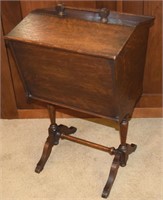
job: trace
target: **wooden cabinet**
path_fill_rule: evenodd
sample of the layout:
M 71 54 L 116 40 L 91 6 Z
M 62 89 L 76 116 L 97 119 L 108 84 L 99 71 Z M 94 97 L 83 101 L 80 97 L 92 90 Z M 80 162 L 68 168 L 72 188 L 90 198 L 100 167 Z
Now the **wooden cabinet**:
M 144 78 L 144 84 L 143 90 L 144 92 L 135 110 L 134 115 L 140 117 L 161 117 L 162 97 L 162 1 L 86 1 L 61 1 L 69 6 L 91 8 L 98 8 L 107 7 L 113 10 L 117 10 L 123 12 L 146 15 L 151 15 L 155 17 L 155 22 L 150 32 L 148 44 L 147 57 Z M 2 91 L 6 91 L 5 88 L 11 87 L 10 88 L 13 94 L 11 97 L 11 93 L 6 92 L 6 93 L 3 92 L 2 99 L 3 104 L 2 109 L 2 118 L 33 117 L 45 117 L 48 115 L 44 105 L 33 102 L 29 104 L 26 101 L 24 89 L 22 84 L 14 61 L 7 47 L 7 51 L 2 47 L 2 56 L 6 58 L 6 62 L 3 61 L 2 65 L 5 70 L 2 70 L 2 76 L 8 76 L 8 79 L 3 80 L 2 85 Z M 2 15 L 2 25 L 3 33 L 6 34 L 15 26 L 32 10 L 37 8 L 50 7 L 54 7 L 57 1 L 1 1 Z M 77 115 L 81 116 L 81 114 L 72 112 L 68 110 L 64 110 L 58 109 L 61 111 L 58 115 L 59 117 L 68 116 L 63 114 L 63 111 L 71 115 Z M 14 111 L 18 111 L 18 115 L 12 113 L 17 113 Z M 11 66 L 7 69 L 6 71 L 7 66 Z M 3 99 L 8 99 L 8 102 L 5 100 Z M 8 103 L 10 106 L 7 106 Z

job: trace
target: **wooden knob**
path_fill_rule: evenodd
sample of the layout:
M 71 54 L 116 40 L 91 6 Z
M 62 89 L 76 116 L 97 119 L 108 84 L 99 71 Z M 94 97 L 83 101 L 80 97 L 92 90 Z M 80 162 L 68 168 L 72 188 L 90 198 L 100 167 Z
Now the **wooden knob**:
M 110 14 L 110 10 L 106 8 L 102 8 L 101 10 L 100 8 L 99 15 L 101 17 L 101 21 L 104 23 L 107 23 L 108 19 L 108 15 Z
M 55 8 L 57 15 L 61 17 L 65 15 L 64 13 L 65 7 L 64 8 L 63 4 L 57 4 Z

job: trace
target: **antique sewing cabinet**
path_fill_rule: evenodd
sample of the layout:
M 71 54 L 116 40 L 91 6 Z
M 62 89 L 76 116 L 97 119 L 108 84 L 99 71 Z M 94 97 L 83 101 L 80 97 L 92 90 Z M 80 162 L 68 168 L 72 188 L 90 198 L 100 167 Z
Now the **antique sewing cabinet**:
M 59 4 L 55 8 L 34 10 L 17 25 L 5 38 L 11 49 L 19 70 L 24 86 L 28 98 L 38 100 L 47 103 L 49 111 L 51 122 L 49 129 L 49 135 L 45 144 L 41 158 L 36 167 L 35 171 L 38 173 L 42 170 L 51 152 L 53 146 L 58 144 L 60 139 L 65 139 L 85 145 L 110 153 L 114 157 L 109 176 L 103 191 L 102 197 L 106 198 L 109 194 L 117 173 L 119 166 L 125 167 L 129 155 L 136 150 L 136 144 L 126 144 L 127 135 L 128 121 L 131 116 L 135 105 L 142 93 L 143 76 L 146 54 L 149 29 L 155 18 L 146 16 L 140 16 L 115 12 L 110 11 L 104 8 L 99 10 L 86 10 L 67 7 Z M 55 115 L 55 105 L 90 114 L 95 116 L 113 120 L 118 123 L 120 135 L 120 144 L 118 148 L 108 147 L 69 135 L 76 132 L 76 128 L 56 124 Z

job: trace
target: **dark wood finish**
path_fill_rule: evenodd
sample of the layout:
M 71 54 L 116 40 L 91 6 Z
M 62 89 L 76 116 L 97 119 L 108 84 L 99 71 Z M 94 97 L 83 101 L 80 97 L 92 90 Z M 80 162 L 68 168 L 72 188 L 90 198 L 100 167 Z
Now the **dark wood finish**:
M 144 75 L 144 79 L 143 90 L 144 94 L 137 105 L 137 107 L 145 108 L 144 107 L 149 108 L 149 111 L 146 112 L 146 109 L 144 109 L 144 113 L 141 113 L 140 116 L 146 116 L 147 113 L 150 113 L 151 107 L 155 107 L 158 111 L 159 106 L 161 111 L 162 103 L 162 95 L 161 97 L 162 89 L 162 27 L 162 1 L 117 1 L 117 10 L 121 12 L 125 12 L 129 13 L 146 15 L 150 15 L 155 17 L 155 22 L 150 31 L 150 35 L 148 43 L 148 47 L 146 63 Z M 105 7 L 108 7 L 107 2 L 105 2 Z M 144 96 L 146 96 L 145 100 L 144 101 Z M 136 116 L 138 112 L 136 110 Z M 158 117 L 158 114 L 154 115 Z M 155 96 L 156 94 L 156 97 L 152 97 Z
M 134 114 L 133 112 L 133 117 L 146 118 L 153 118 L 153 116 L 156 118 L 162 118 L 163 116 L 163 111 L 162 107 L 158 108 L 143 108 L 143 111 L 142 108 L 136 108 Z
M 23 77 L 28 78 L 29 80 L 26 86 L 26 90 L 30 87 L 30 91 L 28 90 L 30 98 L 38 99 L 42 99 L 46 102 L 51 102 L 52 104 L 55 98 L 55 104 L 80 111 L 84 110 L 85 113 L 92 114 L 96 113 L 99 116 L 101 116 L 101 112 L 106 116 L 111 117 L 117 115 L 116 111 L 117 110 L 113 111 L 114 105 L 113 96 L 113 92 L 111 88 L 111 68 L 107 61 L 107 60 L 99 58 L 86 56 L 78 54 L 70 53 L 57 50 L 57 51 L 50 49 L 44 48 L 40 48 L 36 46 L 26 45 L 19 43 L 13 43 L 13 48 L 16 48 L 21 53 L 22 58 L 19 57 L 19 65 L 24 68 L 20 69 L 21 73 Z M 40 64 L 35 59 L 38 55 L 40 58 Z M 91 74 L 94 69 L 96 69 L 96 73 Z M 42 88 L 42 84 L 46 84 L 46 87 Z M 105 80 L 102 85 L 100 82 L 101 80 Z M 46 57 L 40 56 L 46 53 Z M 58 59 L 53 59 L 55 55 Z M 46 98 L 43 98 L 45 94 L 46 92 Z M 47 87 L 47 83 L 50 86 L 52 87 Z M 75 68 L 71 68 L 74 64 Z M 16 52 L 16 57 L 19 56 Z M 54 66 L 59 66 L 55 69 Z M 81 74 L 81 69 L 84 71 Z M 74 81 L 76 84 L 73 86 Z M 76 81 L 80 79 L 80 82 Z M 64 90 L 60 90 L 61 87 Z M 107 98 L 109 95 L 110 99 Z M 71 59 L 68 58 L 71 56 Z M 62 63 L 59 61 L 62 60 Z M 69 60 L 69 63 L 66 61 Z M 43 67 L 47 66 L 48 68 Z M 37 77 L 34 75 L 37 74 Z M 48 78 L 48 83 L 47 80 L 47 76 Z M 107 87 L 107 90 L 104 88 Z M 94 83 L 92 86 L 92 82 Z
M 135 108 L 132 117 L 135 118 L 161 118 L 163 115 L 162 108 L 154 108 L 156 107 L 150 108 L 143 108 L 139 107 L 141 108 Z M 49 116 L 47 110 L 48 109 L 18 109 L 18 118 L 23 119 L 43 118 L 48 118 Z M 57 109 L 56 117 L 59 118 L 86 118 L 84 119 L 90 118 L 94 118 L 94 116 L 79 112 L 75 112 L 69 109 Z
M 6 34 L 10 32 L 22 19 L 20 3 L 19 1 L 2 1 L 1 4 L 1 10 L 2 22 L 4 34 Z M 11 9 L 12 7 L 12 11 Z
M 148 101 L 144 101 L 144 98 L 141 98 L 137 107 L 143 107 L 141 108 L 148 107 L 150 111 L 152 106 L 153 108 L 153 103 L 155 108 L 158 107 L 162 108 L 162 103 L 160 106 L 160 102 L 162 102 L 162 98 L 161 93 L 162 95 L 162 1 L 121 1 L 121 11 L 124 12 L 140 14 L 146 15 L 150 15 L 155 17 L 155 21 L 153 26 L 151 27 L 150 32 L 148 43 L 148 47 L 147 54 L 145 70 L 144 75 L 143 91 L 143 95 L 145 95 L 148 97 Z M 143 110 L 145 110 L 144 114 L 141 114 L 141 116 L 145 116 L 146 114 L 146 109 Z M 154 95 L 158 96 L 156 97 L 158 98 L 153 98 Z
M 49 128 L 49 135 L 45 143 L 41 157 L 38 163 L 37 164 L 36 169 L 35 167 L 35 172 L 38 173 L 39 173 L 43 170 L 44 166 L 46 163 L 50 155 L 55 142 L 56 142 L 55 137 L 57 133 L 56 131 L 56 127 L 55 125 L 51 125 Z
M 133 112 L 135 106 L 142 93 L 143 87 L 143 79 L 148 37 L 149 29 L 155 19 L 153 17 L 141 16 L 113 12 L 107 9 L 96 10 L 94 9 L 74 9 L 60 4 L 54 9 L 39 9 L 32 12 L 14 29 L 5 37 L 9 44 L 18 67 L 25 90 L 28 98 L 47 103 L 51 122 L 49 129 L 49 135 L 45 143 L 41 157 L 36 167 L 35 172 L 40 173 L 43 169 L 51 153 L 53 146 L 59 144 L 59 139 L 65 139 L 94 148 L 110 153 L 111 155 L 115 155 L 107 182 L 102 193 L 102 197 L 106 198 L 109 194 L 117 174 L 119 166 L 124 167 L 127 163 L 129 155 L 136 150 L 136 144 L 127 144 L 127 138 L 128 122 Z M 76 128 L 56 124 L 56 110 L 55 105 L 90 114 L 112 120 L 119 124 L 120 140 L 120 144 L 118 148 L 108 147 L 85 140 L 74 137 L 69 135 L 76 132 Z
M 128 156 L 136 150 L 137 146 L 134 144 L 128 145 L 130 144 L 126 144 L 126 148 L 124 151 L 124 149 L 121 145 L 116 149 L 114 153 L 115 155 L 115 156 L 113 160 L 109 175 L 108 179 L 102 193 L 102 197 L 105 198 L 107 198 L 109 195 L 115 179 L 118 171 L 119 167 L 120 166 L 124 167 L 126 165 L 128 158 Z
M 56 111 L 55 107 L 49 104 L 48 107 L 49 115 L 51 123 L 51 124 L 48 130 L 49 134 L 49 135 L 45 143 L 41 157 L 35 169 L 36 174 L 37 173 L 39 173 L 43 170 L 44 166 L 46 163 L 51 153 L 52 149 L 52 147 L 56 144 L 58 144 L 59 137 L 57 136 L 60 136 L 57 131 L 56 119 L 55 115 L 56 117 Z
M 162 94 L 158 94 L 160 93 L 156 94 L 143 94 L 141 98 L 141 102 L 140 100 L 137 104 L 137 108 L 155 108 L 157 104 L 158 109 L 159 108 L 163 107 L 162 106 L 162 98 L 163 100 Z
M 13 81 L 8 82 L 8 84 L 12 84 L 13 90 L 14 88 L 14 93 L 16 101 L 17 109 L 29 109 L 42 108 L 46 107 L 41 103 L 35 102 L 29 104 L 27 101 L 25 94 L 24 88 L 21 81 L 20 76 L 18 72 L 17 67 L 13 58 L 10 51 L 9 52 L 7 47 L 8 61 L 11 67 L 10 68 L 12 77 L 14 77 L 13 80 Z M 2 22 L 4 34 L 6 34 L 10 32 L 22 19 L 22 15 L 25 16 L 24 12 L 25 12 L 25 6 L 23 6 L 24 4 L 19 1 L 3 1 L 1 2 L 2 18 Z M 35 8 L 48 7 L 52 6 L 52 3 L 55 5 L 53 2 L 42 2 L 38 1 L 34 2 L 31 1 L 27 2 L 27 1 L 23 3 L 25 3 L 28 5 L 27 8 L 31 7 L 32 10 L 35 5 Z M 13 118 L 12 114 L 10 117 L 8 116 L 3 115 L 4 118 Z M 10 101 L 11 105 L 10 104 L 10 108 L 14 102 Z M 28 8 L 27 10 L 27 14 L 29 12 Z M 10 74 L 7 74 L 7 76 L 10 76 Z M 3 100 L 3 95 L 2 98 Z M 41 3 L 41 7 L 40 5 Z
M 103 8 L 108 8 L 109 10 L 116 11 L 117 9 L 117 2 L 115 1 L 96 1 L 96 8 L 100 9 Z
M 117 84 L 118 91 L 117 94 L 117 98 L 121 97 L 120 98 L 120 111 L 122 114 L 121 119 L 125 117 L 126 114 L 131 115 L 133 111 L 132 109 L 135 105 L 139 99 L 142 93 L 143 89 L 143 84 L 144 70 L 146 54 L 148 38 L 148 27 L 141 25 L 133 32 L 133 33 L 131 38 L 128 41 L 125 46 L 125 50 L 121 52 L 120 51 L 118 62 L 118 64 L 116 68 Z M 117 67 L 119 66 L 126 66 L 124 67 Z M 128 109 L 128 113 L 126 112 Z M 134 70 L 134 75 L 133 73 Z M 130 83 L 129 85 L 127 84 Z
M 23 18 L 29 14 L 29 12 L 31 12 L 33 10 L 40 8 L 42 8 L 55 7 L 56 3 L 56 1 L 24 1 L 22 0 L 20 1 L 22 13 Z
M 162 2 L 160 1 L 95 1 L 91 1 L 87 3 L 86 1 L 81 1 L 77 2 L 73 1 L 64 1 L 65 5 L 78 7 L 93 8 L 99 8 L 106 7 L 112 10 L 117 10 L 123 12 L 136 13 L 155 16 L 155 22 L 153 27 L 151 28 L 149 40 L 146 64 L 144 76 L 144 84 L 143 88 L 144 92 L 143 96 L 140 100 L 133 116 L 136 117 L 161 117 L 162 97 L 161 95 L 162 91 L 162 39 Z M 57 3 L 54 1 L 2 1 L 1 4 L 2 21 L 3 27 L 5 34 L 9 32 L 17 23 L 31 11 L 38 8 L 49 7 L 54 7 Z M 15 64 L 10 55 L 8 55 L 11 68 L 11 74 L 13 78 L 13 82 L 7 83 L 13 85 L 17 108 L 19 113 L 20 113 L 19 117 L 28 117 L 28 118 L 36 116 L 38 118 L 46 115 L 41 113 L 40 114 L 40 110 L 45 108 L 37 102 L 36 104 L 28 104 L 26 101 L 24 90 L 18 73 Z M 63 114 L 58 112 L 57 117 L 61 117 L 66 116 Z M 5 74 L 10 71 L 6 70 L 4 77 L 5 76 L 10 76 L 10 74 Z M 9 107 L 10 106 L 11 108 L 13 103 L 11 99 Z M 3 100 L 4 95 L 0 98 Z M 13 118 L 12 114 L 9 118 Z M 83 114 L 80 116 L 83 117 Z
M 22 1 L 24 0 L 20 1 L 21 5 L 21 8 L 23 17 L 27 16 L 31 11 L 39 8 L 44 8 L 55 7 L 58 1 L 57 0 L 51 1 Z M 94 1 L 60 1 L 58 2 L 64 5 L 73 7 L 82 8 L 96 8 L 96 2 Z
M 73 142 L 87 146 L 93 148 L 109 153 L 112 155 L 113 154 L 115 149 L 113 148 L 115 147 L 108 147 L 95 143 L 82 139 L 76 137 L 63 134 L 61 134 L 61 139 L 65 139 Z
M 1 97 L 2 97 L 0 102 L 1 104 L 1 118 L 18 118 L 17 106 L 16 103 L 15 99 L 13 86 L 12 83 L 12 79 L 9 66 L 6 49 L 5 50 L 5 45 L 2 30 L 2 26 L 1 29 L 1 66 L 1 74 L 3 74 L 0 79 L 1 83 L 0 91 Z M 5 77 L 4 75 L 5 73 Z
M 106 184 L 103 190 L 102 196 L 103 198 L 107 198 L 110 193 L 112 187 L 118 171 L 119 166 L 123 166 L 122 167 L 126 166 L 128 159 L 129 155 L 135 151 L 137 147 L 134 143 L 130 145 L 126 143 L 127 133 L 128 123 L 127 119 L 120 124 L 121 145 L 116 149 L 113 147 L 108 147 L 88 141 L 71 136 L 68 135 L 76 132 L 76 128 L 72 127 L 68 128 L 67 126 L 61 125 L 58 126 L 55 122 L 55 117 L 54 113 L 55 109 L 52 105 L 48 105 L 51 122 L 51 124 L 49 128 L 49 136 L 44 146 L 43 152 L 41 158 L 38 163 L 35 170 L 36 173 L 40 173 L 43 169 L 50 155 L 53 146 L 58 144 L 59 143 L 59 139 L 65 139 L 84 145 L 103 151 L 115 156 L 113 160 L 108 179 Z
M 59 2 L 64 4 L 64 5 L 78 8 L 96 8 L 96 1 L 59 1 Z
M 120 165 L 119 159 L 120 161 L 120 154 L 118 153 L 116 153 L 112 163 L 109 176 L 106 184 L 103 190 L 102 195 L 103 198 L 107 198 L 109 195 L 115 179 Z
M 2 18 L 2 22 L 4 34 L 5 35 L 11 31 L 22 19 L 20 3 L 19 1 L 2 1 L 1 5 L 2 15 L 1 13 Z M 12 84 L 12 86 L 14 90 L 15 100 L 16 98 L 16 104 L 18 108 L 31 108 L 31 106 L 27 103 L 23 86 L 18 72 L 17 67 L 12 56 L 10 51 L 8 51 L 8 47 L 6 50 L 8 55 L 8 61 L 11 67 L 10 68 L 13 79 L 10 83 L 8 81 L 8 84 Z M 8 72 L 7 76 L 11 75 Z M 11 104 L 15 103 L 12 101 L 11 101 Z M 6 74 L 2 75 L 5 76 Z M 4 117 L 5 118 L 8 116 Z M 11 106 L 13 105 L 9 105 Z
M 18 115 L 20 119 L 35 118 L 49 118 L 49 115 L 47 109 L 18 109 Z M 58 108 L 57 106 L 56 118 L 93 118 L 94 116 L 79 112 L 74 111 L 69 109 L 62 108 Z
M 51 153 L 52 149 L 52 148 L 54 145 L 58 145 L 59 143 L 60 138 L 65 139 L 67 135 L 75 133 L 77 129 L 74 127 L 68 127 L 64 125 L 58 125 L 55 123 L 56 124 L 51 124 L 49 128 L 49 135 L 46 141 L 44 146 L 42 155 L 35 169 L 36 174 L 37 173 L 40 173 L 43 169 Z M 61 136 L 64 134 L 65 138 Z M 51 121 L 54 121 L 54 119 L 51 119 Z
M 13 39 L 19 41 L 24 41 L 28 43 L 40 45 L 41 40 L 41 46 L 44 46 L 53 48 L 57 48 L 79 53 L 104 57 L 114 59 L 117 55 L 118 52 L 122 50 L 123 45 L 127 40 L 129 35 L 133 32 L 134 28 L 133 26 L 128 26 L 126 25 L 138 24 L 139 22 L 143 22 L 144 18 L 137 18 L 131 15 L 131 20 L 134 21 L 127 20 L 127 15 L 119 15 L 113 12 L 110 13 L 110 17 L 108 20 L 114 24 L 110 23 L 108 25 L 101 23 L 93 23 L 93 27 L 91 21 L 100 21 L 98 11 L 96 14 L 88 12 L 79 11 L 74 10 L 74 12 L 69 11 L 71 18 L 67 16 L 61 20 L 53 15 L 54 11 L 48 10 L 38 10 L 32 13 L 19 24 L 16 29 L 12 31 L 12 33 L 8 35 L 8 38 L 12 40 Z M 79 18 L 86 19 L 78 21 L 78 29 L 76 29 L 76 20 L 70 20 L 74 16 Z M 47 20 L 51 19 L 49 22 L 51 25 L 47 27 Z M 34 35 L 30 34 L 35 31 L 35 29 L 39 29 Z M 122 23 L 127 26 L 118 26 Z M 79 12 L 83 15 L 77 15 L 77 12 Z M 118 21 L 117 18 L 121 18 L 121 22 Z M 45 34 L 40 34 L 41 32 L 45 32 Z M 90 22 L 88 17 L 92 17 L 91 18 Z M 80 30 L 80 38 L 78 33 Z M 113 41 L 111 45 L 109 41 Z M 89 42 L 89 46 L 85 45 Z M 104 31 L 99 31 L 100 28 Z M 55 37 L 53 36 L 55 31 Z M 119 34 L 120 31 L 123 34 Z M 20 28 L 24 27 L 23 30 Z M 108 37 L 110 39 L 108 42 Z M 37 20 L 40 19 L 40 21 Z
M 120 121 L 127 115 L 132 113 L 135 105 L 142 92 L 143 71 L 144 67 L 147 44 L 149 22 L 144 21 L 153 19 L 131 15 L 121 14 L 110 12 L 107 25 L 99 21 L 99 13 L 72 9 L 65 9 L 66 15 L 62 20 L 55 16 L 55 10 L 38 10 L 33 12 L 18 25 L 6 38 L 13 42 L 9 42 L 14 50 L 15 57 L 27 91 L 27 95 L 31 98 L 51 103 L 55 102 L 55 104 L 80 111 L 83 111 L 89 114 L 96 114 L 108 118 L 116 118 Z M 75 29 L 76 17 L 84 20 L 78 20 L 78 25 L 81 28 Z M 77 31 L 82 30 L 79 38 Z M 35 29 L 39 30 L 33 35 L 33 33 Z M 45 33 L 49 34 L 49 37 L 45 37 Z M 41 62 L 36 61 L 38 56 Z M 126 67 L 117 67 L 125 64 Z M 47 21 L 49 21 L 49 25 L 45 26 Z M 96 21 L 100 23 L 93 23 L 90 21 Z M 96 68 L 96 73 L 91 74 Z M 138 26 L 139 23 L 146 24 Z M 122 48 L 126 42 L 125 49 Z M 115 71 L 112 70 L 115 64 Z M 46 84 L 46 88 L 41 86 Z M 65 40 L 64 33 L 67 35 Z M 116 20 L 120 18 L 122 21 Z M 54 55 L 57 59 L 53 59 Z M 99 28 L 104 31 L 99 31 Z M 55 38 L 53 33 L 55 31 Z M 76 83 L 73 87 L 74 81 Z M 122 23 L 124 26 L 119 25 Z M 89 46 L 87 43 L 89 40 Z M 128 37 L 134 35 L 130 38 Z
M 116 7 L 118 12 L 123 12 L 123 1 L 122 0 L 118 1 L 118 0 L 116 2 Z
M 129 0 L 131 1 L 122 1 L 122 11 L 128 13 L 136 14 L 140 14 L 140 15 L 144 13 L 144 5 L 145 1 L 133 1 Z
M 151 27 L 149 38 L 148 48 L 147 53 L 147 57 L 145 69 L 144 83 L 143 88 L 144 86 L 144 93 L 149 95 L 151 96 L 156 95 L 154 94 L 161 95 L 162 93 L 162 1 L 145 1 L 144 4 L 144 15 L 148 15 L 155 16 L 155 19 L 154 26 Z M 161 102 L 161 96 L 159 98 Z M 156 106 L 157 104 L 157 100 L 156 102 Z
M 128 128 L 128 119 L 124 119 L 120 124 L 120 136 L 121 146 L 125 147 L 126 145 L 127 134 Z
M 48 106 L 49 115 L 51 122 L 51 124 L 55 124 L 56 122 L 56 110 L 54 106 L 49 104 L 48 104 L 47 108 Z
M 62 133 L 69 135 L 67 134 L 72 134 L 78 130 L 74 127 L 67 128 L 69 127 L 63 125 L 59 125 L 59 127 L 56 123 L 55 111 L 56 111 L 54 106 L 50 105 L 48 105 L 49 114 L 51 122 L 51 124 L 48 130 L 49 131 L 49 135 L 45 143 L 43 150 L 42 155 L 35 169 L 36 174 L 37 173 L 40 173 L 43 169 L 51 153 L 52 149 L 52 148 L 54 145 L 58 145 L 59 141 L 60 137 L 61 139 L 61 134 L 64 134 Z

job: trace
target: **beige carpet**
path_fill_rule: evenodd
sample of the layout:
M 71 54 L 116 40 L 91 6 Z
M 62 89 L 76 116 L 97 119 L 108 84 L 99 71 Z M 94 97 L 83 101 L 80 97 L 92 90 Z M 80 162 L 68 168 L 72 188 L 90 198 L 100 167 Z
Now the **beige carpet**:
M 30 120 L 0 120 L 0 135 L 1 151 L 0 164 L 1 168 L 0 189 L 1 199 L 4 200 L 100 200 L 102 190 L 106 182 L 113 157 L 106 153 L 65 140 L 61 140 L 59 145 L 54 147 L 51 155 L 44 169 L 40 174 L 35 174 L 34 169 L 36 164 L 39 159 L 42 152 L 43 145 L 47 136 L 47 130 L 49 123 L 49 119 Z M 108 200 L 159 200 L 163 199 L 161 192 L 163 172 L 163 147 L 163 134 L 162 119 L 131 119 L 128 134 L 128 143 L 136 143 L 138 146 L 137 151 L 130 156 L 126 167 L 120 168 Z M 113 146 L 117 147 L 119 144 L 119 136 L 118 131 L 108 126 L 106 122 L 97 120 L 100 123 L 79 119 L 58 119 L 56 122 L 76 126 L 78 129 L 76 136 L 109 146 Z

